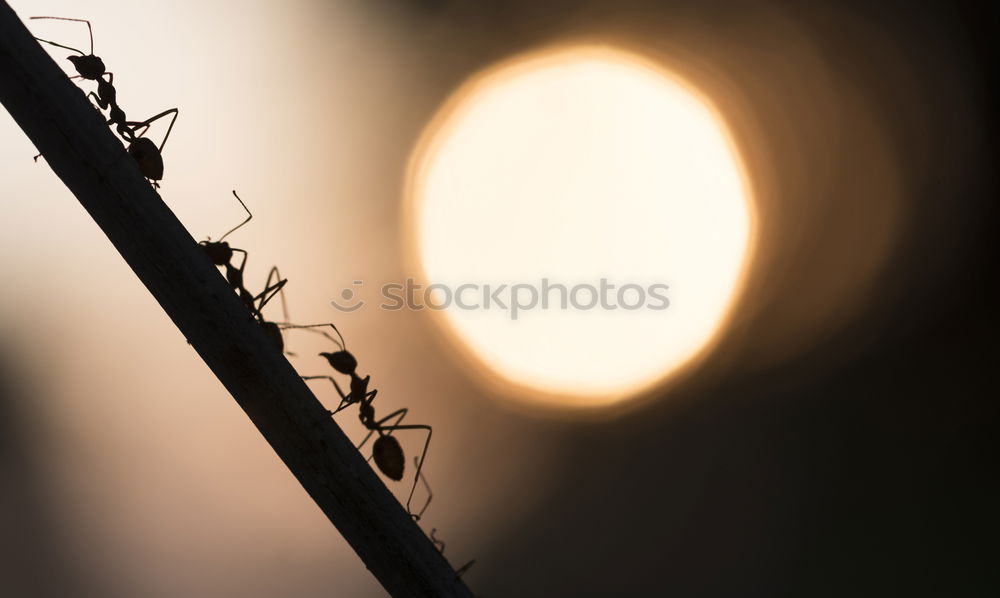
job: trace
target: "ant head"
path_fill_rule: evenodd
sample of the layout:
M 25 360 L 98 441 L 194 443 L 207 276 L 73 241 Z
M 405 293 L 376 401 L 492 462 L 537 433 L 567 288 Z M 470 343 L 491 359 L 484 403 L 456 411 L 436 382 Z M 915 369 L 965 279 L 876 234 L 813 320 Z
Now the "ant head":
M 67 57 L 73 64 L 80 76 L 89 80 L 96 80 L 101 78 L 106 71 L 106 67 L 101 58 L 92 55 L 72 56 Z
M 227 242 L 214 242 L 210 240 L 199 242 L 205 253 L 215 266 L 224 266 L 230 262 L 233 255 L 233 251 Z
M 357 367 L 357 360 L 352 354 L 345 350 L 341 350 L 334 353 L 329 353 L 323 352 L 319 354 L 326 358 L 332 367 L 342 374 L 349 375 L 353 374 Z

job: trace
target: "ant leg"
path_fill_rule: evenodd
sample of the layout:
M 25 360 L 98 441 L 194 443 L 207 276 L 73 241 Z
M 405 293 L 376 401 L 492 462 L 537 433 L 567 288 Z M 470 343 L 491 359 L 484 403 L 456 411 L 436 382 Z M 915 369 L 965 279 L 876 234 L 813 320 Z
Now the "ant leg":
M 143 137 L 150 127 L 149 124 L 138 123 L 131 121 L 126 121 L 126 126 L 132 133 L 136 137 Z M 143 131 L 138 132 L 140 128 Z
M 261 311 L 267 304 L 287 282 L 287 279 L 279 281 L 276 285 L 267 287 L 258 295 L 251 297 L 244 287 L 240 289 L 241 296 L 248 306 L 251 316 L 263 325 L 266 321 Z M 272 323 L 282 337 L 282 347 L 284 342 L 280 327 Z M 290 352 L 289 355 L 295 355 Z
M 277 266 L 273 266 L 268 276 L 266 288 L 270 287 L 273 275 L 274 280 L 278 280 L 274 292 L 280 296 L 283 318 L 285 321 L 289 321 L 289 316 L 286 297 L 283 289 L 288 279 L 282 279 L 278 270 Z M 287 350 L 287 343 L 285 346 L 285 353 L 290 356 L 297 357 L 296 353 Z M 275 296 L 273 294 L 262 302 L 260 308 L 262 309 L 265 303 Z
M 239 290 L 243 288 L 243 277 L 248 255 L 248 251 L 234 247 L 230 249 L 235 253 L 238 252 L 242 254 L 242 260 L 240 266 L 237 268 L 233 268 L 230 260 L 230 268 L 227 268 L 227 272 L 226 274 L 227 280 L 234 289 L 235 290 Z
M 231 248 L 233 252 L 239 252 L 243 255 L 243 259 L 239 269 L 240 272 L 243 272 L 246 262 L 248 256 L 248 252 L 244 249 L 232 247 L 234 248 Z
M 128 127 L 125 120 L 126 116 L 119 106 L 115 104 L 114 100 L 109 99 L 108 103 L 110 106 L 108 125 L 115 125 L 115 129 L 121 139 L 127 144 L 131 145 L 137 138 L 134 131 Z
M 456 579 L 458 579 L 472 567 L 476 563 L 476 559 L 472 559 L 461 567 L 456 571 Z
M 327 327 L 328 326 L 339 333 L 335 325 L 331 323 L 320 324 L 300 325 L 292 324 L 287 322 L 283 322 L 278 324 L 283 330 L 292 329 L 302 329 L 322 335 L 335 344 L 339 345 L 343 350 L 343 344 L 322 330 L 315 330 L 315 328 Z
M 242 256 L 241 264 L 236 268 L 232 263 L 232 258 L 228 263 L 224 265 L 225 271 L 225 277 L 229 285 L 240 297 L 251 311 L 255 310 L 252 303 L 255 297 L 245 287 L 243 282 L 244 278 L 244 272 L 248 256 L 247 251 L 239 248 L 230 248 L 234 253 L 239 252 Z
M 110 103 L 102 99 L 94 92 L 89 92 L 87 95 L 88 98 L 93 97 L 97 103 L 101 110 L 105 110 L 109 107 Z M 113 124 L 115 121 L 108 121 L 107 125 Z
M 243 255 L 239 267 L 235 267 L 231 261 L 225 265 L 225 277 L 230 287 L 235 291 L 251 313 L 251 317 L 257 317 L 257 311 L 254 303 L 256 299 L 249 290 L 244 287 L 244 272 L 248 256 L 248 251 L 234 247 L 230 249 Z
M 407 500 L 405 505 L 408 513 L 412 514 L 410 506 L 413 496 L 429 446 L 432 436 L 432 428 L 428 425 L 397 425 L 384 428 L 387 431 L 412 430 L 427 430 L 427 435 L 421 455 L 417 467 L 417 471 Z
M 445 542 L 435 537 L 436 528 L 432 528 L 429 538 L 430 538 L 435 547 L 437 547 L 439 551 L 443 556 L 445 547 Z
M 393 424 L 393 426 L 398 426 L 408 413 L 408 408 L 402 408 L 394 412 L 375 422 L 365 437 L 357 448 L 360 450 L 367 442 L 376 431 L 381 432 L 389 428 L 383 426 L 386 422 L 394 418 L 398 418 Z M 373 390 L 364 398 L 374 397 L 378 390 Z M 392 435 L 390 431 L 387 435 Z M 369 461 L 372 460 L 370 456 Z
M 333 377 L 329 376 L 317 375 L 319 376 L 303 376 L 302 379 L 307 381 L 312 380 L 326 379 L 332 383 L 341 399 L 341 401 L 336 410 L 330 412 L 331 417 L 354 403 L 350 396 L 345 394 L 339 386 L 337 382 Z
M 433 498 L 433 494 L 431 488 L 424 475 L 418 470 L 418 477 L 427 491 L 428 496 L 426 501 L 418 513 L 410 515 L 415 521 L 419 521 L 429 506 Z M 441 545 L 440 551 L 443 555 L 444 547 L 444 541 L 438 541 Z M 418 467 L 418 459 L 414 456 L 414 466 Z
M 275 284 L 267 287 L 260 293 L 254 297 L 254 301 L 260 301 L 255 310 L 259 315 L 265 305 L 279 293 L 287 282 L 287 279 L 282 279 Z
M 143 136 L 152 123 L 170 114 L 174 114 L 166 133 L 158 148 L 161 153 L 176 120 L 179 115 L 179 109 L 173 108 L 162 112 L 144 121 L 139 122 L 129 121 L 125 123 L 135 130 L 143 127 L 143 133 L 138 136 Z
M 271 281 L 278 281 L 282 280 L 280 273 L 277 266 L 273 266 L 269 271 L 265 284 L 265 287 L 269 287 L 274 283 Z
M 284 284 L 283 283 L 278 287 L 277 291 L 280 295 L 281 305 L 282 303 L 283 318 L 286 323 L 290 320 L 283 288 Z M 270 287 L 272 279 L 276 281 L 285 280 L 288 279 L 282 279 L 277 266 L 273 266 L 268 276 L 265 287 Z

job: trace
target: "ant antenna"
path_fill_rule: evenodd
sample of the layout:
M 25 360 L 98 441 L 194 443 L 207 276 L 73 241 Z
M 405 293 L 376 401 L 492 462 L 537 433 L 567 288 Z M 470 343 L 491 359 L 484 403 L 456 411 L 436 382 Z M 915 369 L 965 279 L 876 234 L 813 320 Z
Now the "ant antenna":
M 283 323 L 278 323 L 282 330 L 293 329 L 305 329 L 318 334 L 322 335 L 332 342 L 338 345 L 341 349 L 346 350 L 346 343 L 338 328 L 331 323 L 320 324 L 300 325 L 292 324 L 285 322 Z M 315 330 L 318 328 L 326 327 L 328 326 L 336 332 L 340 339 L 339 341 L 331 336 L 327 333 L 321 330 Z
M 231 191 L 239 202 L 246 211 L 248 215 L 248 218 L 242 222 L 240 224 L 223 235 L 218 241 L 219 242 L 223 241 L 228 235 L 234 232 L 246 224 L 254 217 L 246 205 L 237 194 L 235 190 Z M 286 314 L 286 320 L 287 318 L 287 312 Z
M 340 344 L 343 349 L 346 350 L 346 342 L 343 337 L 339 330 L 335 325 L 331 324 L 330 325 L 334 330 L 337 334 L 340 339 Z
M 41 19 L 64 20 L 64 21 L 81 22 L 86 23 L 88 29 L 90 41 L 90 55 L 93 55 L 93 49 L 94 45 L 91 25 L 88 20 L 72 18 L 48 16 L 36 16 L 29 18 L 34 20 Z M 77 52 L 83 55 L 82 51 L 38 38 L 39 41 L 43 41 L 47 43 Z
M 76 52 L 82 56 L 86 55 L 80 50 L 51 41 L 36 37 L 35 38 L 36 40 L 42 42 L 58 47 Z

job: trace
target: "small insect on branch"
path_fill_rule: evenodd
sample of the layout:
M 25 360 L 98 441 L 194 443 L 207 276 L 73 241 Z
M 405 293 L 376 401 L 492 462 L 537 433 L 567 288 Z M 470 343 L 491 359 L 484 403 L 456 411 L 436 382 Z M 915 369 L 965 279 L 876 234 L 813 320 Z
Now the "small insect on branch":
M 154 187 L 159 187 L 158 181 L 162 179 L 164 167 L 162 157 L 162 150 L 171 132 L 179 112 L 177 108 L 168 109 L 144 121 L 128 121 L 124 111 L 117 102 L 117 91 L 113 85 L 114 77 L 113 73 L 107 72 L 103 59 L 93 54 L 93 31 L 90 21 L 82 19 L 48 16 L 35 16 L 31 20 L 53 20 L 74 22 L 87 24 L 90 40 L 90 54 L 84 54 L 81 50 L 46 39 L 35 37 L 38 41 L 57 47 L 75 52 L 81 55 L 66 57 L 79 73 L 70 79 L 80 78 L 97 82 L 97 93 L 91 92 L 87 94 L 89 98 L 93 98 L 101 110 L 109 110 L 107 125 L 115 125 L 117 133 L 128 145 L 128 153 L 133 156 L 139 165 L 140 169 Z M 153 122 L 168 115 L 173 115 L 162 142 L 158 146 L 144 135 Z M 36 162 L 41 154 L 34 156 Z

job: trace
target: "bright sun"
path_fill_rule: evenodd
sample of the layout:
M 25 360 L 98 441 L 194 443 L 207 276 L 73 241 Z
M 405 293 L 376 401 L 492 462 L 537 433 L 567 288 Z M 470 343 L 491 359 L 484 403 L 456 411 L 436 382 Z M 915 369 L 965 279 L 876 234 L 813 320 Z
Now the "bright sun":
M 473 364 L 521 398 L 578 406 L 605 406 L 637 394 L 672 375 L 707 350 L 721 330 L 740 289 L 753 238 L 753 205 L 739 158 L 720 119 L 689 85 L 655 64 L 636 55 L 599 46 L 575 46 L 520 57 L 484 71 L 456 92 L 428 127 L 411 160 L 406 225 L 422 280 L 448 286 L 431 294 L 439 304 L 451 299 L 451 305 L 435 314 Z

